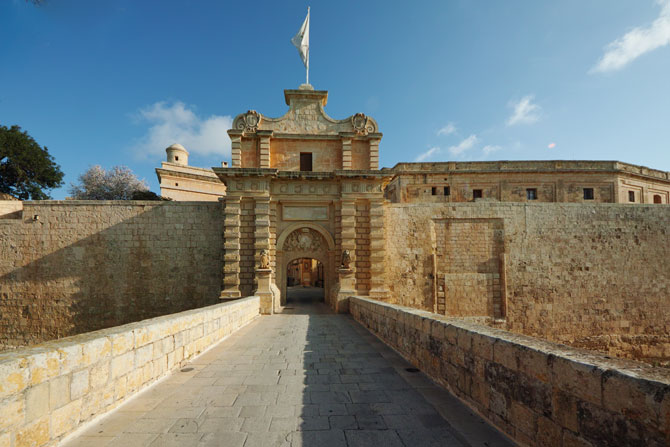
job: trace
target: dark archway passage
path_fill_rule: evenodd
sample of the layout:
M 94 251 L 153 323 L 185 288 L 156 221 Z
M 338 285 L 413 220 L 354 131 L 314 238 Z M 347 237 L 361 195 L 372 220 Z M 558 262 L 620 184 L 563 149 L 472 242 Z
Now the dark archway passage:
M 287 298 L 287 305 L 294 303 L 299 303 L 306 304 L 311 303 L 324 302 L 324 293 L 325 279 L 324 266 L 320 261 L 310 258 L 298 258 L 288 263 L 286 274 Z

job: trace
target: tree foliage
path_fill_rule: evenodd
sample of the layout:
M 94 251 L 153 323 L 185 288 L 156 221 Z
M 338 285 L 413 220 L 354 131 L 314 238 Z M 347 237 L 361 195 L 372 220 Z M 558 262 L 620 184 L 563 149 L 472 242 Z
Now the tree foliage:
M 42 148 L 27 132 L 22 131 L 20 127 L 15 125 L 10 128 L 0 125 L 0 192 L 6 193 L 23 200 L 39 200 L 51 198 L 45 190 L 56 188 L 62 185 L 63 174 L 46 147 Z
M 131 200 L 139 192 L 144 192 L 148 191 L 148 186 L 144 181 L 137 178 L 128 167 L 122 166 L 116 166 L 107 171 L 99 165 L 94 165 L 78 177 L 79 184 L 71 184 L 69 190 L 71 198 L 78 200 Z

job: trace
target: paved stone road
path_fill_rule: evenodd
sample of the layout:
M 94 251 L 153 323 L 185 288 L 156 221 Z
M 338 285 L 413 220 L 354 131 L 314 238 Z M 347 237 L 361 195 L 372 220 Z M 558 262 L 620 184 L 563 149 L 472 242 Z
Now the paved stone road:
M 420 373 L 408 373 L 409 364 L 360 326 L 349 316 L 331 314 L 323 304 L 309 304 L 298 298 L 283 314 L 261 317 L 165 380 L 152 387 L 64 444 L 68 447 L 97 446 L 381 446 L 506 446 L 513 445 Z

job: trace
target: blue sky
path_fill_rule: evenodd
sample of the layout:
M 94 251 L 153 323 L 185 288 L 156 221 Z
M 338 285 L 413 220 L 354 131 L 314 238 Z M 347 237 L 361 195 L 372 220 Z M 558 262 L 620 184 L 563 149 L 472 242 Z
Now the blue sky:
M 311 4 L 310 82 L 315 88 L 329 91 L 328 115 L 340 119 L 360 111 L 376 118 L 384 135 L 380 149 L 382 167 L 406 161 L 550 159 L 614 159 L 670 171 L 670 0 L 508 0 L 504 2 L 465 0 L 401 2 L 376 1 L 326 2 L 281 1 L 227 2 L 217 1 L 51 0 L 38 8 L 22 0 L 0 0 L 0 125 L 20 125 L 51 152 L 66 174 L 66 186 L 51 193 L 55 199 L 67 196 L 67 186 L 91 165 L 127 165 L 158 193 L 155 169 L 165 158 L 165 147 L 175 141 L 184 144 L 191 153 L 190 164 L 208 168 L 230 158 L 230 144 L 226 132 L 233 116 L 252 108 L 270 117 L 284 114 L 283 88 L 297 88 L 304 80 L 304 70 L 296 49 L 290 43 Z

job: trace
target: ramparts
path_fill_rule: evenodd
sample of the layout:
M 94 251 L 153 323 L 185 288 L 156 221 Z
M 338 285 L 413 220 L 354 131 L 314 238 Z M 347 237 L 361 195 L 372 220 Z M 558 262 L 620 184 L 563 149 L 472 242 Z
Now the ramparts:
M 179 367 L 192 358 L 248 323 L 259 314 L 259 297 L 249 297 L 232 302 L 216 305 L 56 340 L 32 347 L 0 354 L 0 446 L 43 446 L 63 438 L 83 423 L 116 407 L 137 392 Z
M 37 202 L 5 202 L 8 208 L 23 204 L 23 212 L 9 218 L 0 218 L 0 350 L 4 346 L 16 347 L 141 320 L 217 303 L 221 287 L 222 255 L 222 221 L 221 204 L 216 202 L 69 201 L 41 201 Z

